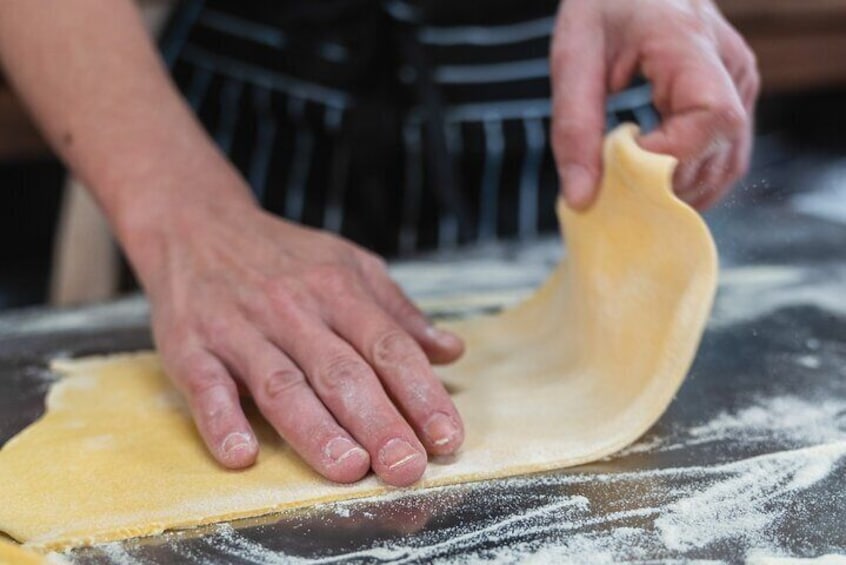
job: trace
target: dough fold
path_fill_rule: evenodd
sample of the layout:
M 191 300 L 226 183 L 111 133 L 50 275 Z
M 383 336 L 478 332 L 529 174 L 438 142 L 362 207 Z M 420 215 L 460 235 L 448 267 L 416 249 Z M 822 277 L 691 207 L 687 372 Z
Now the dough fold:
M 717 256 L 709 231 L 699 215 L 671 194 L 674 158 L 642 151 L 634 141 L 637 129 L 624 125 L 607 136 L 604 147 L 604 170 L 599 197 L 590 210 L 579 214 L 557 204 L 569 255 L 534 295 L 521 304 L 498 315 L 448 324 L 468 341 L 468 353 L 457 364 L 438 370 L 451 389 L 468 431 L 465 446 L 453 461 L 433 461 L 420 484 L 424 487 L 485 479 L 571 466 L 599 459 L 633 442 L 660 417 L 681 384 L 695 354 L 712 305 L 717 275 Z M 39 550 L 53 550 L 156 533 L 328 501 L 376 495 L 390 490 L 373 477 L 349 486 L 330 484 L 311 471 L 256 413 L 250 414 L 262 447 L 258 463 L 247 471 L 224 471 L 207 454 L 185 406 L 161 370 L 157 356 L 153 352 L 54 362 L 54 368 L 64 376 L 48 393 L 46 414 L 0 449 L 0 530 Z

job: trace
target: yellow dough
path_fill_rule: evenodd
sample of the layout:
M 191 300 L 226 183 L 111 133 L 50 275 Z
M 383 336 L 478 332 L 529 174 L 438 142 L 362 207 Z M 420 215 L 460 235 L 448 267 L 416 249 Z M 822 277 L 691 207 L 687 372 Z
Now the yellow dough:
M 558 204 L 569 256 L 530 300 L 500 315 L 451 324 L 468 342 L 468 352 L 460 362 L 440 372 L 451 387 L 467 428 L 466 446 L 454 460 L 432 462 L 420 485 L 427 486 L 463 482 L 575 465 L 603 457 L 634 441 L 658 419 L 679 387 L 691 363 L 711 307 L 716 284 L 717 262 L 712 238 L 700 217 L 671 194 L 673 158 L 644 152 L 635 143 L 636 128 L 625 126 L 608 135 L 604 149 L 604 173 L 599 199 L 587 213 L 575 213 Z M 55 549 L 143 535 L 328 501 L 380 494 L 388 489 L 372 476 L 352 486 L 331 485 L 309 469 L 254 413 L 251 417 L 263 448 L 257 465 L 243 472 L 228 472 L 217 466 L 204 449 L 182 401 L 166 379 L 153 352 L 54 363 L 64 377 L 49 391 L 46 414 L 0 449 L 0 530 L 34 548 Z
M 64 559 L 57 555 L 43 555 L 27 549 L 17 544 L 0 539 L 0 565 L 57 565 L 67 563 Z

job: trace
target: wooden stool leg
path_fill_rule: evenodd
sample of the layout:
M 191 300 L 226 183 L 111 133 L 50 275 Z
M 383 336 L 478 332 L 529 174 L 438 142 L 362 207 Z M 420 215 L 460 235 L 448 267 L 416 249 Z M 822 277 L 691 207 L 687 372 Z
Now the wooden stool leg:
M 119 255 L 104 216 L 84 186 L 77 179 L 70 178 L 66 184 L 55 238 L 49 300 L 50 304 L 60 306 L 86 303 L 104 300 L 114 297 L 118 289 L 120 269 Z

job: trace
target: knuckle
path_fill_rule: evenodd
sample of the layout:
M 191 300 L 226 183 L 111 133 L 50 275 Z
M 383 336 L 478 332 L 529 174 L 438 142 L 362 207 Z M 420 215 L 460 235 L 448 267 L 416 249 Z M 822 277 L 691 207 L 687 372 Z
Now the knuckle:
M 757 97 L 761 91 L 762 83 L 760 75 L 755 71 L 751 76 L 750 80 L 751 86 L 750 84 L 750 89 L 754 97 L 757 98 Z
M 180 360 L 185 357 L 182 352 L 186 351 L 197 338 L 197 333 L 193 325 L 182 321 L 178 321 L 174 323 L 163 323 L 154 317 L 153 324 L 153 330 L 156 348 L 160 351 L 163 357 Z
M 731 101 L 722 101 L 714 105 L 713 114 L 721 127 L 719 129 L 735 134 L 745 129 L 747 124 L 747 117 L 744 109 Z
M 712 6 L 708 0 L 696 0 L 688 5 L 678 4 L 670 8 L 675 21 L 683 26 L 688 30 L 692 30 L 704 34 L 709 34 L 713 24 L 712 14 L 708 13 Z
M 226 389 L 231 388 L 232 384 L 227 375 L 224 374 L 218 362 L 204 355 L 194 355 L 184 360 L 179 380 L 187 396 L 196 398 L 207 395 L 210 391 L 221 388 Z
M 691 14 L 686 16 L 683 22 L 683 29 L 685 29 L 695 37 L 704 42 L 711 43 L 713 40 L 710 26 L 706 19 L 699 14 Z
M 551 72 L 554 74 L 556 70 L 565 69 L 577 61 L 578 57 L 578 51 L 572 47 L 569 42 L 561 41 L 555 41 L 550 50 L 550 60 Z
M 373 344 L 372 353 L 372 357 L 375 363 L 381 366 L 401 366 L 416 361 L 418 357 L 410 339 L 402 332 L 398 330 L 388 330 L 377 338 Z
M 410 321 L 419 321 L 418 323 L 428 323 L 425 316 L 408 298 L 403 295 L 399 295 L 395 302 L 393 309 L 393 314 L 396 319 L 401 321 L 405 320 Z
M 298 298 L 296 291 L 287 277 L 270 279 L 263 284 L 263 291 L 275 313 L 286 313 L 295 311 L 298 306 L 301 302 Z
M 335 295 L 339 294 L 344 295 L 348 294 L 354 284 L 352 275 L 347 268 L 337 265 L 321 265 L 313 268 L 306 276 L 310 285 L 310 287 L 322 294 L 329 293 Z
M 557 158 L 565 162 L 588 162 L 585 153 L 586 149 L 584 145 L 583 141 L 589 138 L 592 132 L 584 122 L 571 119 L 560 119 L 553 120 L 551 140 L 553 149 Z
M 315 240 L 319 243 L 320 247 L 331 255 L 334 254 L 336 255 L 340 253 L 346 242 L 337 235 L 325 230 L 319 230 L 313 233 Z
M 359 255 L 359 262 L 364 271 L 370 273 L 386 273 L 388 269 L 386 261 L 381 257 L 375 254 L 364 251 Z
M 757 76 L 758 66 L 758 58 L 756 53 L 744 41 L 742 50 L 745 63 L 749 70 L 753 71 Z
M 753 64 L 750 68 L 749 72 L 748 79 L 752 93 L 757 96 L 760 91 L 761 87 L 761 78 L 757 66 Z
M 219 349 L 227 344 L 231 326 L 228 316 L 218 315 L 212 315 L 207 317 L 200 322 L 200 332 L 205 340 L 213 350 Z
M 339 393 L 358 387 L 365 378 L 369 371 L 368 367 L 362 360 L 350 355 L 343 355 L 332 358 L 319 369 L 316 376 L 316 380 L 324 394 Z
M 268 400 L 277 400 L 286 396 L 293 390 L 307 383 L 302 372 L 295 368 L 289 368 L 285 369 L 279 369 L 268 375 L 263 384 L 263 391 L 264 397 Z

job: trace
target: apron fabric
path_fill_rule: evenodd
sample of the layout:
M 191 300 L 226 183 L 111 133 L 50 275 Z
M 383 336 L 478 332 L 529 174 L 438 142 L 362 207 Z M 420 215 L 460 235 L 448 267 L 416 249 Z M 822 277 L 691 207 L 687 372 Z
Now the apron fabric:
M 554 206 L 559 187 L 548 135 L 551 109 L 548 63 L 549 42 L 558 0 L 386 0 L 293 0 L 261 3 L 226 0 L 187 0 L 177 8 L 160 45 L 175 81 L 209 133 L 246 178 L 263 207 L 290 220 L 336 232 L 383 255 L 393 256 L 498 239 L 530 239 L 557 228 Z M 607 128 L 632 120 L 648 131 L 658 123 L 649 86 L 641 82 L 607 99 Z

